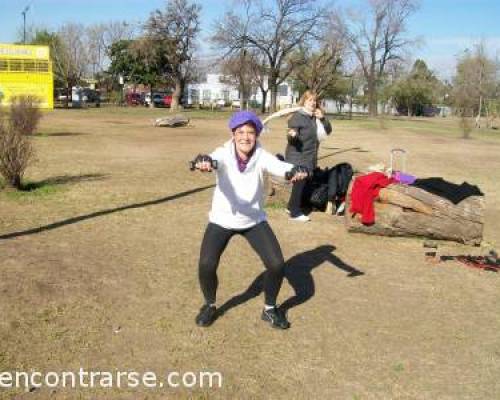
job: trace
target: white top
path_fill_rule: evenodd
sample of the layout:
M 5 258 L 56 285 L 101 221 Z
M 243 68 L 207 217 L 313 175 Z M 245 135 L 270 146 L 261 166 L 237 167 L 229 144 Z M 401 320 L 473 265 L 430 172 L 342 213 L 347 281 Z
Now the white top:
M 262 148 L 257 141 L 255 151 L 243 172 L 239 172 L 234 141 L 230 140 L 210 154 L 212 159 L 217 160 L 216 181 L 216 187 L 214 191 L 211 210 L 209 214 L 209 221 L 227 229 L 246 229 L 266 220 L 267 216 L 264 210 L 264 172 L 284 178 L 286 172 L 292 169 L 294 165 L 282 161 Z

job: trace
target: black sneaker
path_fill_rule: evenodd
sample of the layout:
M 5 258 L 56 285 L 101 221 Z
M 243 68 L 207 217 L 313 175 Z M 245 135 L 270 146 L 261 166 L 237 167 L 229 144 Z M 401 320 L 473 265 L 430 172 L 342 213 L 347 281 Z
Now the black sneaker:
M 278 307 L 275 306 L 274 308 L 268 310 L 264 309 L 261 316 L 261 319 L 270 323 L 272 327 L 279 329 L 287 329 L 291 326 L 289 322 L 284 311 Z
M 201 307 L 200 311 L 195 320 L 196 324 L 201 327 L 208 327 L 214 322 L 216 313 L 216 307 L 212 305 L 208 305 L 206 304 Z

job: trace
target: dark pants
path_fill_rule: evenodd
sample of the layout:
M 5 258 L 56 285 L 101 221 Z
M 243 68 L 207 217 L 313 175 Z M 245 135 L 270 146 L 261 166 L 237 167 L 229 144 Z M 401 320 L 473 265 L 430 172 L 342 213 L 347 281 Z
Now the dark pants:
M 302 201 L 305 187 L 306 187 L 307 180 L 301 180 L 294 183 L 293 184 L 291 193 L 290 198 L 288 204 L 288 209 L 290 212 L 291 217 L 296 217 L 299 215 L 303 214 L 302 207 Z
M 199 265 L 199 278 L 201 289 L 207 304 L 213 304 L 216 300 L 216 292 L 218 284 L 217 271 L 220 258 L 230 239 L 237 234 L 243 235 L 262 260 L 267 270 L 264 281 L 265 304 L 270 305 L 276 305 L 276 300 L 283 281 L 284 273 L 284 259 L 278 242 L 272 230 L 267 222 L 262 222 L 249 229 L 241 230 L 234 230 L 226 229 L 213 223 L 209 223 L 206 229 L 201 247 Z

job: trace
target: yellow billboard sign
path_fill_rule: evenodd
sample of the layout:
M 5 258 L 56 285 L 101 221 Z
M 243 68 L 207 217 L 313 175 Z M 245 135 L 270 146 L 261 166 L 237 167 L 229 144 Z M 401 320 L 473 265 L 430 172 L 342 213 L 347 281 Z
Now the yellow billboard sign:
M 8 107 L 11 103 L 11 98 L 17 96 L 23 95 L 36 97 L 39 101 L 39 107 L 53 109 L 53 83 L 52 64 L 49 57 L 49 46 L 43 46 L 19 45 L 5 44 L 0 44 L 0 105 Z
M 4 44 L 0 43 L 0 59 L 21 59 L 44 60 L 49 60 L 49 46 L 23 45 Z

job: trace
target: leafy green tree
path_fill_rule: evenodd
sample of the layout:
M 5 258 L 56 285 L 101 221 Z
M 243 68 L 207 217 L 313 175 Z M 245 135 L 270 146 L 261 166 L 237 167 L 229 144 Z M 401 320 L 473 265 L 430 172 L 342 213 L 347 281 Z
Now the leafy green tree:
M 117 77 L 121 75 L 128 82 L 136 84 L 142 84 L 150 86 L 152 92 L 154 86 L 162 81 L 164 70 L 164 65 L 166 65 L 166 53 L 162 52 L 159 44 L 144 38 L 133 40 L 119 40 L 111 45 L 109 51 L 111 63 L 107 73 L 111 75 L 113 82 L 117 82 Z
M 392 86 L 391 91 L 394 104 L 399 112 L 405 113 L 409 116 L 420 116 L 424 114 L 424 108 L 431 105 L 436 102 L 438 92 L 442 84 L 428 68 L 425 62 L 419 59 L 415 62 L 409 76 L 398 81 Z

